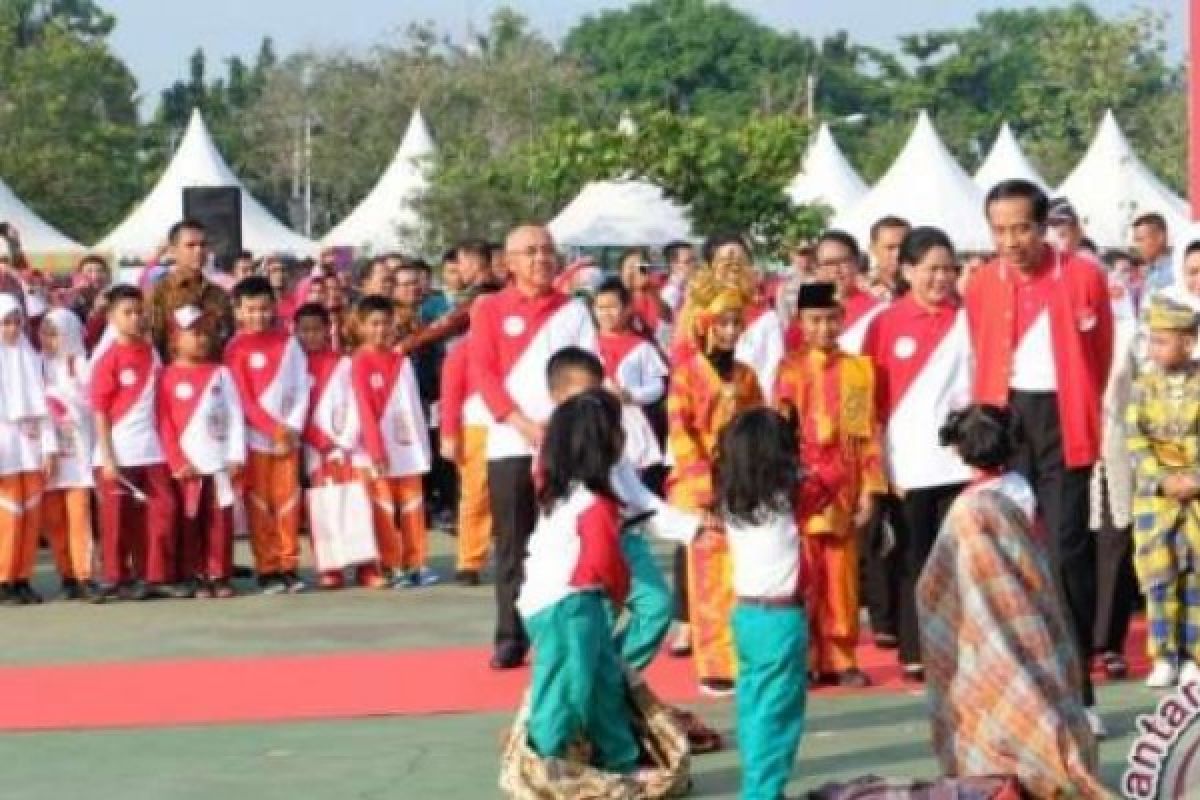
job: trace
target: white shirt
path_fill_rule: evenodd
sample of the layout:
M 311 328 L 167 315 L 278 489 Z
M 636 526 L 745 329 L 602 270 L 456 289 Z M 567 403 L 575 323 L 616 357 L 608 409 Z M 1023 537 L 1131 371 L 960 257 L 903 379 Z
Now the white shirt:
M 796 597 L 799 593 L 801 570 L 801 542 L 793 514 L 772 513 L 762 524 L 747 525 L 727 515 L 724 520 L 726 535 L 733 561 L 732 582 L 735 595 L 746 597 Z
M 1052 392 L 1058 389 L 1049 310 L 1043 310 L 1026 332 L 1014 354 L 1009 388 L 1020 391 L 1041 392 Z

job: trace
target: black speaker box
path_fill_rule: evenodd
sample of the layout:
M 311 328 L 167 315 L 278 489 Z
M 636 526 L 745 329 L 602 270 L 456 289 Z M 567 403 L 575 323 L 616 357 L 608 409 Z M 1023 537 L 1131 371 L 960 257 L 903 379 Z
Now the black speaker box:
M 242 249 L 241 210 L 241 190 L 237 187 L 188 187 L 183 190 L 183 202 L 184 216 L 200 221 L 206 228 L 208 241 L 219 269 L 229 270 Z

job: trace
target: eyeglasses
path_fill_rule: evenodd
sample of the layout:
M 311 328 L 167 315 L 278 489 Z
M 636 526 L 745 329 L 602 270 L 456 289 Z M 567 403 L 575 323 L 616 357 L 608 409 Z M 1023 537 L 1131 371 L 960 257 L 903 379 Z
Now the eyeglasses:
M 519 256 L 529 258 L 534 258 L 540 255 L 547 256 L 557 256 L 557 249 L 552 245 L 542 245 L 540 246 L 532 246 L 521 249 L 506 250 L 506 255 Z

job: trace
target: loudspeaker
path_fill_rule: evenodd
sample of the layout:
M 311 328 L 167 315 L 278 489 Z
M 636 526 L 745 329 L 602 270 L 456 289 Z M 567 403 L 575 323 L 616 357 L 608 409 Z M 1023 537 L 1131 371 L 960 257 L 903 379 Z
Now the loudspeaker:
M 183 191 L 183 208 L 185 217 L 195 219 L 205 226 L 208 241 L 218 267 L 223 270 L 229 270 L 242 249 L 241 210 L 241 190 L 237 187 L 186 187 Z

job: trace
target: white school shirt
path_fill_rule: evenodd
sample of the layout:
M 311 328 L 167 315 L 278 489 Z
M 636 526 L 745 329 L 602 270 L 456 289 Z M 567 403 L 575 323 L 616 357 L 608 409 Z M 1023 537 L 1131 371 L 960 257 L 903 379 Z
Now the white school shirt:
M 206 386 L 196 386 L 189 380 L 173 382 L 170 395 L 162 400 L 176 407 L 190 403 L 198 395 L 187 422 L 180 432 L 179 446 L 184 455 L 199 475 L 210 476 L 227 470 L 232 466 L 246 464 L 246 425 L 238 391 L 232 375 L 226 367 L 218 366 L 209 377 Z
M 50 490 L 81 488 L 92 488 L 94 484 L 94 472 L 92 466 L 92 456 L 96 443 L 93 414 L 87 398 L 88 366 L 86 360 L 78 356 L 68 356 L 46 361 L 45 367 L 47 391 L 47 401 L 55 429 L 58 451 L 55 471 L 46 488 Z
M 732 559 L 732 585 L 736 596 L 775 598 L 799 597 L 802 571 L 801 562 L 801 540 L 793 514 L 771 512 L 762 523 L 748 525 L 728 515 L 724 515 L 725 533 Z

